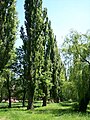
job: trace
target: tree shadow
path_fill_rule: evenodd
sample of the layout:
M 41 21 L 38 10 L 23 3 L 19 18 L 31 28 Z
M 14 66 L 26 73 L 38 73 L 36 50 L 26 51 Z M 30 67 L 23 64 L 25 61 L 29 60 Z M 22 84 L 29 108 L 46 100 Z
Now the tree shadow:
M 0 111 L 2 111 L 6 112 L 11 110 L 20 111 L 26 111 L 27 109 L 27 102 L 26 104 L 23 108 L 22 103 L 12 103 L 11 108 L 8 107 L 8 103 L 0 103 Z M 41 102 L 35 102 L 34 104 L 34 108 L 38 108 L 41 107 Z
M 60 116 L 64 114 L 72 113 L 76 112 L 74 111 L 70 108 L 66 109 L 68 108 L 64 109 L 60 108 L 61 109 L 55 109 L 51 108 L 53 109 L 49 108 L 51 109 L 38 110 L 36 110 L 36 113 L 41 114 L 53 114 L 55 116 Z
M 9 108 L 7 103 L 1 103 L 0 108 L 0 113 L 2 111 L 3 112 L 7 112 L 11 110 L 20 111 L 25 111 L 24 106 L 23 108 L 22 104 L 16 103 L 12 104 L 11 108 Z
M 56 108 L 58 109 L 53 108 L 39 109 L 41 110 L 37 109 L 35 110 L 37 114 L 53 114 L 55 116 L 60 116 L 66 114 L 70 115 L 69 114 L 71 115 L 76 114 L 84 115 L 89 114 L 90 116 L 90 109 L 87 109 L 89 110 L 85 113 L 82 113 L 75 109 L 74 108 L 74 103 L 60 103 L 59 106 L 61 107 Z M 76 104 L 76 103 L 75 102 L 75 104 Z
M 35 109 L 28 111 L 27 110 L 26 106 L 24 107 L 22 107 L 22 104 L 18 104 L 12 105 L 12 108 L 8 108 L 8 105 L 2 106 L 0 106 L 0 112 L 7 112 L 11 110 L 14 111 L 26 111 L 31 114 L 32 114 L 33 111 L 35 114 L 53 114 L 55 116 L 60 116 L 66 114 L 72 115 L 75 114 L 79 114 L 79 112 L 82 116 L 83 115 L 89 114 L 90 116 L 90 105 L 88 108 L 86 113 L 81 113 L 76 110 L 74 108 L 75 103 L 62 102 L 57 104 L 58 105 L 57 109 L 55 105 L 55 107 L 52 106 L 54 105 L 52 105 L 48 107 L 49 106 L 43 107 L 42 108 L 42 104 L 39 104 L 35 103 L 34 106 Z

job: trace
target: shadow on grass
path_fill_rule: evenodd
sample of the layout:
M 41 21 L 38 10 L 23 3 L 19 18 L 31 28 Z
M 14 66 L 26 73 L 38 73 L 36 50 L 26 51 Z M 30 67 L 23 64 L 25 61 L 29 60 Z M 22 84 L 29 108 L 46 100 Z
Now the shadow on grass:
M 22 104 L 22 102 L 17 102 L 19 103 L 13 103 L 11 104 L 12 108 L 19 108 L 23 107 Z M 35 101 L 34 104 L 35 109 L 37 107 L 41 107 L 42 106 L 42 102 L 40 101 Z M 5 103 L 7 102 L 3 103 L 0 103 L 0 109 L 4 108 L 8 108 L 9 103 Z M 25 107 L 27 107 L 27 102 L 25 102 Z
M 11 110 L 18 111 L 27 111 L 27 102 L 26 104 L 23 108 L 22 103 L 13 103 L 11 104 L 11 108 L 8 107 L 8 103 L 0 103 L 0 111 L 2 111 L 7 112 Z M 35 102 L 34 104 L 34 108 L 38 108 L 41 107 L 42 103 L 40 102 Z
M 21 108 L 22 106 L 23 105 L 13 104 L 12 103 L 11 108 Z M 6 105 L 2 104 L 4 105 L 0 105 L 0 109 L 3 109 L 8 108 L 8 104 Z
M 30 114 L 34 113 L 35 114 L 51 114 L 55 116 L 56 118 L 56 116 L 60 116 L 66 114 L 70 115 L 77 114 L 84 115 L 89 114 L 90 116 L 90 107 L 88 107 L 88 111 L 86 113 L 79 113 L 81 112 L 75 111 L 73 107 L 75 103 L 62 102 L 57 104 L 51 103 L 53 104 L 49 104 L 49 105 L 45 107 L 41 107 L 42 104 L 40 103 L 41 104 L 37 104 L 37 101 L 34 105 L 34 107 L 35 109 L 29 111 L 28 112 L 26 107 L 22 107 L 22 104 L 12 104 L 12 108 L 8 108 L 8 105 L 2 106 L 0 108 L 0 112 L 7 112 L 11 110 L 12 111 L 26 111 Z
M 80 116 L 84 115 L 85 117 L 86 114 L 90 115 L 90 111 L 85 112 L 87 113 L 82 113 L 76 110 L 75 110 L 73 106 L 74 106 L 74 103 L 65 103 L 67 102 L 63 103 L 65 102 L 57 104 L 60 106 L 58 108 L 54 107 L 56 108 L 50 107 L 52 108 L 38 109 L 34 110 L 36 111 L 36 114 L 51 114 L 55 116 L 60 116 L 66 114 L 70 115 L 77 114 L 82 115 Z M 75 104 L 76 104 L 76 103 L 75 102 Z M 88 108 L 88 110 L 89 110 L 89 109 Z
M 53 114 L 55 116 L 60 116 L 64 114 L 72 114 L 76 112 L 71 109 L 72 108 L 61 109 L 63 108 L 55 109 L 52 108 L 51 110 L 51 108 L 49 109 L 50 108 L 42 110 L 36 110 L 36 114 Z
M 63 106 L 71 106 L 75 104 L 77 104 L 77 102 L 69 102 L 66 101 L 59 103 Z
M 22 104 L 20 103 L 12 103 L 11 108 L 8 107 L 8 103 L 0 103 L 0 112 L 3 112 L 14 111 L 12 110 L 17 111 L 25 111 L 27 109 L 23 109 L 26 107 L 22 107 Z

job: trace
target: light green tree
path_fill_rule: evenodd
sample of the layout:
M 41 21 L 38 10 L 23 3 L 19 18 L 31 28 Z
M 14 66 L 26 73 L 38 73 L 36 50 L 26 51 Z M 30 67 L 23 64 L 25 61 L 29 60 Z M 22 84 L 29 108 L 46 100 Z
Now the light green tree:
M 69 67 L 67 68 L 71 68 L 73 69 L 68 69 L 69 71 L 69 75 L 70 79 L 71 79 L 75 82 L 77 90 L 78 90 L 79 104 L 79 110 L 83 112 L 85 112 L 87 108 L 87 106 L 89 102 L 90 97 L 89 93 L 90 89 L 90 74 L 89 76 L 90 68 L 90 63 L 89 59 L 90 55 L 90 34 L 89 36 L 88 32 L 85 34 L 79 34 L 78 32 L 74 31 L 73 30 L 67 38 L 66 36 L 66 38 L 63 45 L 63 50 L 64 56 L 67 56 L 64 58 L 67 58 L 69 65 L 68 63 Z

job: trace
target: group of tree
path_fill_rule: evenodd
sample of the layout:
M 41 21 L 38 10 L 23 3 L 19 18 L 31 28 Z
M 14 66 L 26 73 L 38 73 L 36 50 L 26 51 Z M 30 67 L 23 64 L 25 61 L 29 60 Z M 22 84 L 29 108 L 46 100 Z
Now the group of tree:
M 2 0 L 0 4 L 0 11 L 2 11 L 0 15 L 0 30 L 1 33 L 0 38 L 0 59 L 0 76 L 1 80 L 0 82 L 2 83 L 0 87 L 1 97 L 1 102 L 3 98 L 7 99 L 8 97 L 9 101 L 9 107 L 11 107 L 11 97 L 15 97 L 18 99 L 22 99 L 23 101 L 23 107 L 25 104 L 25 99 L 29 100 L 28 101 L 28 104 L 27 109 L 32 109 L 33 107 L 33 103 L 34 99 L 42 99 L 43 101 L 43 106 L 46 106 L 48 98 L 55 102 L 59 102 L 61 89 L 60 88 L 60 74 L 62 71 L 62 67 L 63 67 L 60 56 L 59 51 L 56 40 L 56 35 L 55 37 L 51 26 L 51 22 L 50 22 L 47 14 L 47 10 L 46 8 L 42 9 L 42 0 L 25 0 L 24 8 L 25 10 L 25 31 L 23 25 L 21 28 L 20 33 L 20 37 L 23 41 L 23 45 L 16 49 L 14 47 L 14 43 L 16 38 L 17 22 L 16 7 L 15 0 Z
M 61 60 L 59 53 L 58 47 L 57 46 L 56 37 L 54 37 L 53 31 L 51 27 L 51 22 L 48 20 L 47 9 L 42 10 L 42 0 L 28 1 L 26 0 L 25 3 L 24 7 L 25 9 L 25 28 L 27 29 L 24 31 L 23 25 L 20 30 L 21 34 L 20 36 L 23 42 L 23 44 L 21 48 L 22 54 L 20 53 L 19 57 L 20 59 L 19 63 L 21 66 L 20 70 L 23 69 L 23 74 L 20 75 L 23 76 L 24 76 L 24 80 L 26 81 L 26 87 L 25 87 L 27 95 L 28 103 L 27 109 L 29 109 L 33 108 L 33 102 L 35 94 L 41 96 L 41 97 L 43 101 L 43 106 L 46 106 L 46 102 L 48 98 L 48 97 L 54 101 L 55 102 L 59 102 L 60 96 L 59 97 L 60 89 L 60 74 L 62 65 Z M 26 31 L 26 34 L 25 32 Z
M 61 100 L 71 100 L 79 102 L 79 111 L 85 112 L 90 99 L 90 94 L 89 96 L 90 88 L 90 51 L 90 36 L 89 31 L 85 34 L 81 34 L 75 31 L 71 31 L 65 38 L 64 42 L 62 46 L 62 50 L 63 62 L 62 62 L 59 49 L 57 45 L 56 37 L 53 32 L 53 30 L 51 26 L 51 22 L 48 17 L 47 10 L 46 8 L 42 9 L 42 0 L 25 0 L 24 8 L 25 10 L 25 25 L 20 27 L 20 36 L 23 44 L 19 48 L 15 48 L 14 45 L 17 35 L 17 29 L 18 23 L 16 9 L 16 0 L 1 0 L 0 3 L 0 103 L 4 99 L 9 99 L 9 107 L 11 107 L 11 99 L 12 97 L 22 101 L 23 106 L 25 106 L 25 100 L 29 101 L 28 102 L 27 109 L 32 109 L 34 100 L 42 100 L 42 106 L 47 106 L 47 100 L 53 101 L 58 103 Z

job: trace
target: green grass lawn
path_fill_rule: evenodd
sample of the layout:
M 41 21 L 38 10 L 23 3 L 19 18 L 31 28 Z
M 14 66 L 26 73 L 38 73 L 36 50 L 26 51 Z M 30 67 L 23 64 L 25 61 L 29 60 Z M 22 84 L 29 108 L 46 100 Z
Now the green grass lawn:
M 0 120 L 90 120 L 90 114 L 89 107 L 87 113 L 83 113 L 75 112 L 72 107 L 73 103 L 66 103 L 68 102 L 60 103 L 53 103 L 49 104 L 45 107 L 41 107 L 42 103 L 41 105 L 41 102 L 39 102 L 37 103 L 39 104 L 35 103 L 35 108 L 32 110 L 28 110 L 27 112 L 26 107 L 22 108 L 20 102 L 19 104 L 15 104 L 11 105 L 14 107 L 10 109 L 8 108 L 3 108 L 8 105 L 5 103 L 1 104 L 3 103 L 0 103 Z

